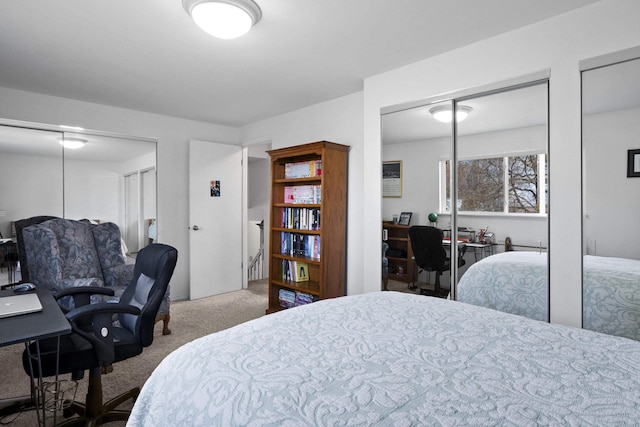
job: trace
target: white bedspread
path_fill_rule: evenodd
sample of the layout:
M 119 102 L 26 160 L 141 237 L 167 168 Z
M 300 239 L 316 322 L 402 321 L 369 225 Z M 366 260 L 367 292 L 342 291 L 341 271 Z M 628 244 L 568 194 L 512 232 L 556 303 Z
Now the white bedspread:
M 168 356 L 144 385 L 127 426 L 297 426 L 442 425 L 446 426 L 489 425 L 533 426 L 538 425 L 636 425 L 640 419 L 640 342 L 537 321 L 463 303 L 410 294 L 382 292 L 326 300 L 269 315 L 188 343 Z
M 523 316 L 537 320 L 548 321 L 548 296 L 549 292 L 548 283 L 547 254 L 535 252 L 521 251 L 523 252 L 504 252 L 487 257 L 471 265 L 460 279 L 457 289 L 457 300 L 468 303 L 498 310 L 504 312 Z
M 457 300 L 539 320 L 548 320 L 548 289 L 547 254 L 534 252 L 505 252 L 485 258 L 469 267 L 460 280 L 457 290 Z M 609 257 L 585 256 L 583 264 L 583 324 L 584 328 L 609 334 L 640 340 L 640 261 L 636 260 Z

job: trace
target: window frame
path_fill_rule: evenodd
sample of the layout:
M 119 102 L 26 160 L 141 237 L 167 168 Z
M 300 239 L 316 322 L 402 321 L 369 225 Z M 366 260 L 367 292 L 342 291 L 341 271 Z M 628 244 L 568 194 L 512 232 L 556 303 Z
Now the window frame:
M 534 218 L 538 217 L 542 218 L 546 218 L 548 214 L 546 193 L 548 184 L 548 177 L 546 174 L 545 166 L 548 161 L 548 157 L 547 153 L 541 150 L 533 150 L 519 152 L 497 153 L 490 156 L 471 156 L 457 159 L 458 163 L 460 161 L 502 158 L 504 163 L 503 174 L 503 194 L 504 200 L 502 212 L 480 211 L 466 211 L 458 209 L 457 213 L 461 215 L 476 216 L 498 216 L 519 217 Z M 538 156 L 538 180 L 537 187 L 545 191 L 538 191 L 538 204 L 539 208 L 538 212 L 527 213 L 525 212 L 509 212 L 509 157 L 530 156 L 532 155 Z M 452 159 L 448 158 L 443 158 L 438 162 L 439 166 L 439 213 L 443 215 L 451 215 L 451 207 L 447 208 L 447 163 Z

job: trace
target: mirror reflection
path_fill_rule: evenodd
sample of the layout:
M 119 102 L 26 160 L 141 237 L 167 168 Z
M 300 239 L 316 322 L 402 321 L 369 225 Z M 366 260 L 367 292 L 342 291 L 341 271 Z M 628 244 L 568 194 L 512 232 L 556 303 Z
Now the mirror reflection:
M 603 67 L 587 70 L 582 73 L 583 215 L 583 328 L 640 340 L 640 231 L 636 224 L 640 208 L 640 158 L 635 158 L 634 153 L 640 153 L 640 143 L 637 136 L 640 131 L 640 58 Z
M 0 232 L 6 245 L 14 245 L 16 240 L 14 222 L 21 219 L 44 215 L 76 219 L 87 219 L 97 222 L 113 222 L 120 228 L 125 252 L 134 257 L 138 250 L 152 242 L 157 237 L 156 210 L 156 145 L 155 141 L 80 132 L 61 132 L 5 125 L 0 125 Z M 0 279 L 0 285 L 20 281 L 20 267 L 4 260 L 8 248 L 3 252 L 2 263 L 3 273 Z M 4 272 L 5 267 L 11 267 L 11 277 Z
M 400 291 L 404 282 L 428 295 L 434 289 L 439 272 L 410 262 L 416 251 L 407 249 L 406 259 L 402 259 L 403 252 L 392 250 L 403 243 L 393 222 L 394 217 L 407 211 L 412 212 L 411 225 L 430 226 L 443 230 L 440 245 L 444 247 L 448 263 L 439 278 L 440 296 L 451 296 L 460 300 L 542 320 L 548 320 L 547 216 L 548 206 L 547 125 L 548 109 L 547 83 L 543 82 L 462 99 L 419 106 L 382 115 L 383 161 L 402 161 L 402 196 L 383 198 L 383 228 L 391 256 L 387 256 L 390 287 Z M 457 269 L 460 287 L 451 287 L 451 269 Z M 522 268 L 535 272 L 526 283 L 516 277 L 523 274 Z M 457 112 L 456 135 L 453 139 L 452 112 L 454 104 Z M 451 164 L 452 141 L 455 141 L 456 164 Z M 445 112 L 449 114 L 448 120 L 440 121 L 435 115 Z M 407 260 L 400 277 L 397 267 Z M 457 243 L 451 251 L 451 241 L 454 237 Z M 504 257 L 503 252 L 519 252 Z M 455 187 L 455 207 L 452 202 Z M 515 284 L 505 289 L 505 283 Z

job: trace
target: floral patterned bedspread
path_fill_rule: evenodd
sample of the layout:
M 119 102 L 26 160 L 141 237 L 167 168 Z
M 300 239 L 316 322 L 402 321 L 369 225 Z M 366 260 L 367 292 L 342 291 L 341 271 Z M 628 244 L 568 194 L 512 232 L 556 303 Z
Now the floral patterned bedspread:
M 485 258 L 471 266 L 459 280 L 457 300 L 539 320 L 548 320 L 548 285 L 547 254 L 534 252 L 505 252 Z M 583 326 L 587 329 L 633 339 L 640 341 L 640 261 L 636 260 L 609 257 L 585 256 L 583 263 Z
M 640 419 L 640 342 L 538 321 L 459 302 L 394 292 L 378 292 L 326 300 L 265 316 L 188 343 L 165 358 L 145 384 L 131 414 L 127 426 L 299 426 L 440 425 L 447 426 L 480 425 L 534 426 L 539 425 L 635 425 Z
M 476 263 L 472 264 L 460 278 L 457 289 L 457 300 L 537 320 L 548 321 L 549 317 L 548 312 L 548 282 L 547 253 L 520 251 L 522 252 L 511 251 L 497 254 L 484 258 Z

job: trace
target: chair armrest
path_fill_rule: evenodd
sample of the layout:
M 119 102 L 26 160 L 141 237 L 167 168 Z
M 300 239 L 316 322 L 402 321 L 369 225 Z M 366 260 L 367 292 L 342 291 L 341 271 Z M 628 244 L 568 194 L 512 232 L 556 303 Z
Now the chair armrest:
M 55 295 L 56 301 L 66 296 L 70 296 L 73 298 L 74 306 L 78 307 L 90 305 L 91 295 L 99 295 L 114 296 L 115 293 L 113 289 L 96 286 L 79 286 L 75 287 L 71 287 L 57 291 Z
M 117 313 L 121 313 L 137 315 L 141 312 L 139 308 L 128 304 L 120 303 L 95 303 L 76 308 L 67 313 L 66 317 L 69 321 L 74 332 L 82 337 L 90 343 L 94 350 L 101 367 L 110 366 L 115 359 L 113 315 Z
M 109 315 L 109 319 L 112 319 L 111 315 L 119 313 L 139 315 L 141 311 L 139 308 L 132 305 L 121 303 L 97 303 L 79 307 L 72 310 L 65 315 L 69 322 L 74 322 L 78 319 L 83 317 L 99 315 L 104 313 Z
M 84 293 L 93 294 L 100 294 L 109 296 L 113 296 L 115 293 L 113 289 L 109 288 L 100 287 L 94 286 L 84 286 L 80 287 L 68 288 L 57 292 L 55 296 L 56 299 L 69 295 Z

